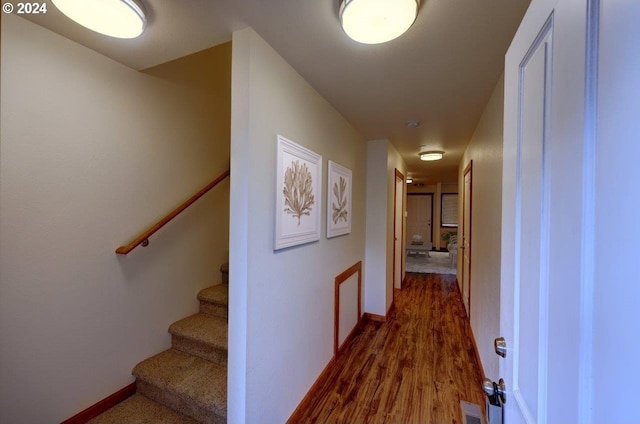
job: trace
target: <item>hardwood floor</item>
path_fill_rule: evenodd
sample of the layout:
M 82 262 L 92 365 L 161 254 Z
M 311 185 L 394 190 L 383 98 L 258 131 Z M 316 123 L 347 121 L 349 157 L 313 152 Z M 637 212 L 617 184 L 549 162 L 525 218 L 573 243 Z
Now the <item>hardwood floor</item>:
M 459 400 L 484 405 L 484 395 L 481 389 L 481 375 L 472 340 L 471 330 L 464 311 L 460 294 L 455 285 L 455 276 L 407 273 L 405 288 L 396 292 L 396 308 L 389 321 L 382 323 L 369 321 L 337 360 L 336 364 L 310 396 L 311 402 L 288 422 L 295 423 L 357 424 L 361 423 L 416 424 L 462 423 Z

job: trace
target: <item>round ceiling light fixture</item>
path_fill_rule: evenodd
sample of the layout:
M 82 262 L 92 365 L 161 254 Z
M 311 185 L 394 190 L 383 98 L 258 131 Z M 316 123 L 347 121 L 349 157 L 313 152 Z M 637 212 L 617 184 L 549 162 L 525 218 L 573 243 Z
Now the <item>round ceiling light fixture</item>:
M 117 38 L 129 39 L 138 37 L 145 29 L 147 22 L 143 5 L 139 0 L 52 0 L 53 4 L 64 14 L 77 23 L 89 29 L 101 34 Z
M 422 161 L 435 161 L 440 160 L 443 158 L 444 152 L 440 151 L 427 151 L 425 152 L 419 153 L 419 156 Z
M 346 34 L 355 41 L 365 44 L 378 44 L 393 40 L 407 31 L 413 24 L 417 16 L 420 0 L 343 0 L 340 7 L 339 15 L 342 26 Z
M 407 128 L 416 128 L 420 126 L 420 122 L 416 120 L 408 120 L 406 124 Z

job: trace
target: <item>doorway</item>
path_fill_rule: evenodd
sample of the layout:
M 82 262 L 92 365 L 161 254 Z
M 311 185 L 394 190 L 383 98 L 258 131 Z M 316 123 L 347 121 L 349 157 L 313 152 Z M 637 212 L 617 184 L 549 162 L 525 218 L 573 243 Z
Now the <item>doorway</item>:
M 464 304 L 467 315 L 470 320 L 471 292 L 471 275 L 472 245 L 471 241 L 472 235 L 472 170 L 472 160 L 464 171 L 463 200 L 462 239 L 461 243 L 462 255 L 462 285 L 461 290 Z
M 394 282 L 393 287 L 397 289 L 403 288 L 402 287 L 404 256 L 404 212 L 404 194 L 405 180 L 404 176 L 400 171 L 396 169 L 395 174 L 394 205 L 394 253 L 393 268 Z

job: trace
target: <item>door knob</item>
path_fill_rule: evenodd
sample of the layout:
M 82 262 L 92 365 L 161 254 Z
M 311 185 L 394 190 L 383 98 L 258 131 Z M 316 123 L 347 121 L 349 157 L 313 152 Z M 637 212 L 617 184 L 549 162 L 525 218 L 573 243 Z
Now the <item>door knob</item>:
M 505 404 L 507 400 L 506 391 L 506 386 L 504 380 L 500 377 L 498 384 L 487 378 L 486 377 L 483 381 L 483 391 L 491 398 L 496 397 L 500 399 L 501 403 Z
M 496 354 L 504 358 L 506 357 L 507 351 L 507 346 L 506 341 L 503 337 L 499 337 L 494 340 L 494 347 Z

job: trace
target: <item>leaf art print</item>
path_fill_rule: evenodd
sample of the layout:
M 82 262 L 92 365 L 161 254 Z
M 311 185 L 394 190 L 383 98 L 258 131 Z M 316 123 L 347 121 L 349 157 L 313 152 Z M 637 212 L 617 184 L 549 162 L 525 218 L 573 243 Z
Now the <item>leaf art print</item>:
M 349 169 L 330 160 L 328 162 L 328 173 L 327 186 L 329 189 L 327 196 L 327 238 L 348 234 L 351 232 L 351 227 L 352 213 L 351 209 L 352 203 L 352 171 Z
M 313 186 L 312 175 L 307 165 L 296 160 L 287 169 L 285 173 L 283 193 L 285 202 L 285 212 L 298 220 L 298 226 L 300 226 L 300 221 L 302 216 L 310 216 L 315 201 L 313 191 Z
M 336 224 L 343 219 L 346 223 L 348 216 L 346 190 L 347 192 L 347 183 L 344 177 L 340 176 L 339 178 L 339 182 L 340 183 L 336 182 L 333 187 L 333 193 L 336 199 L 337 203 L 334 200 L 332 203 L 332 208 L 333 210 L 332 217 L 334 224 Z

